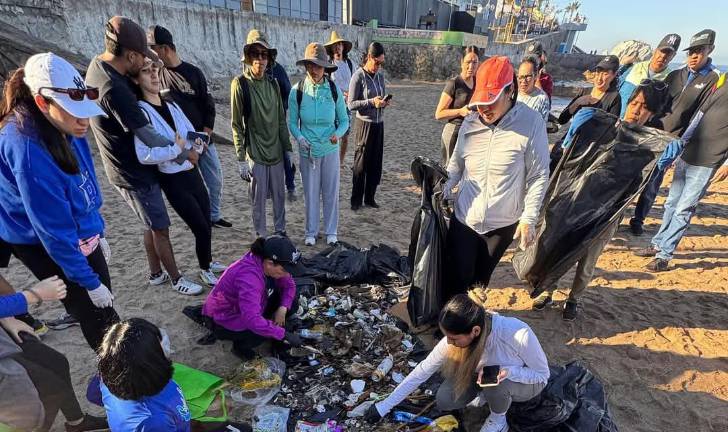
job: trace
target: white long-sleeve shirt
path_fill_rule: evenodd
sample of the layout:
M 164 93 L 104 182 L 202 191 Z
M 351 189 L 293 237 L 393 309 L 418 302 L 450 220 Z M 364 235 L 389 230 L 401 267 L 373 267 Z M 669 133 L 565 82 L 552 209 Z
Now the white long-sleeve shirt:
M 524 384 L 546 383 L 550 375 L 547 358 L 535 334 L 527 324 L 515 318 L 502 316 L 494 313 L 492 317 L 492 326 L 491 331 L 487 338 L 482 357 L 479 363 L 473 380 L 477 379 L 477 373 L 482 367 L 496 365 L 507 371 L 507 379 Z M 419 363 L 415 368 L 396 388 L 386 399 L 376 404 L 378 412 L 383 416 L 389 412 L 435 373 L 439 371 L 446 359 L 448 348 L 447 339 L 443 338 L 435 347 L 425 360 Z
M 195 168 L 190 161 L 186 160 L 179 164 L 175 160 L 182 150 L 174 143 L 177 132 L 181 137 L 186 138 L 188 132 L 194 131 L 194 128 L 182 111 L 174 102 L 165 102 L 170 112 L 175 123 L 176 132 L 152 106 L 146 100 L 137 102 L 150 121 L 151 124 L 157 132 L 164 137 L 171 140 L 173 144 L 162 147 L 149 147 L 135 135 L 135 150 L 138 160 L 145 165 L 158 165 L 158 169 L 163 173 L 172 174 L 188 170 Z M 186 148 L 191 150 L 192 146 L 188 140 Z
M 520 222 L 532 225 L 536 223 L 549 180 L 549 161 L 548 140 L 543 119 L 538 112 L 517 101 L 496 126 L 483 125 L 477 113 L 470 114 L 463 121 L 454 150 L 447 168 L 449 178 L 445 186 L 445 191 L 450 191 L 459 183 L 459 188 L 455 201 L 455 215 L 459 221 L 467 225 L 475 231 L 482 234 Z

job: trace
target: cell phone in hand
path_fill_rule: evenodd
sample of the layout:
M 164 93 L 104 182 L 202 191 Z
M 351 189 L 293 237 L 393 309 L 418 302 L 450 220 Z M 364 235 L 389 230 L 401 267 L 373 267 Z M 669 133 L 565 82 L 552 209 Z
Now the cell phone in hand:
M 498 385 L 498 376 L 500 372 L 500 366 L 496 365 L 491 366 L 483 366 L 482 372 L 480 380 L 477 384 L 481 387 L 490 387 Z
M 204 133 L 197 132 L 193 131 L 188 131 L 187 136 L 186 135 L 187 140 L 191 142 L 193 147 L 197 153 L 201 154 L 204 149 L 204 145 L 197 145 L 197 139 L 199 139 L 205 144 L 209 144 L 210 136 Z
M 386 102 L 388 102 L 392 99 L 393 95 L 392 94 L 389 94 L 385 95 L 383 99 Z

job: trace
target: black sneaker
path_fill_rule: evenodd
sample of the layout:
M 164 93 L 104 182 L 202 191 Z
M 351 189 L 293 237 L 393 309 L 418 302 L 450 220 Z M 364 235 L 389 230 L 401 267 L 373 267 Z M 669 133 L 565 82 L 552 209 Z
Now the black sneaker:
M 15 316 L 15 318 L 23 322 L 29 326 L 32 327 L 36 336 L 40 337 L 46 334 L 49 329 L 47 325 L 42 321 L 37 319 L 28 313 Z
M 639 236 L 643 235 L 644 231 L 643 226 L 642 224 L 632 223 L 630 223 L 630 232 L 635 236 Z
M 652 245 L 651 246 L 637 250 L 633 253 L 637 256 L 644 257 L 654 257 L 659 251 L 659 249 L 658 249 Z
M 659 272 L 668 271 L 669 261 L 664 259 L 659 258 L 655 258 L 654 260 L 649 263 L 646 267 L 647 270 L 651 272 Z
M 537 297 L 534 301 L 532 305 L 532 310 L 542 310 L 553 303 L 551 294 L 548 292 L 544 292 Z
M 564 304 L 564 308 L 562 314 L 562 319 L 565 321 L 574 321 L 577 316 L 577 302 L 569 300 Z
M 376 209 L 381 207 L 375 202 L 377 201 L 372 200 L 370 201 L 365 201 L 364 205 L 368 207 L 374 208 Z
M 57 318 L 57 319 L 49 321 L 46 323 L 49 328 L 53 330 L 62 330 L 66 329 L 75 325 L 79 325 L 79 321 L 71 315 L 67 313 L 64 313 Z
M 65 428 L 66 432 L 79 432 L 110 431 L 108 423 L 106 418 L 93 416 L 88 414 L 85 414 L 82 421 L 77 425 L 71 425 L 65 422 Z
M 255 358 L 257 354 L 253 349 L 237 347 L 233 346 L 232 353 L 240 359 L 244 361 L 249 361 Z
M 229 222 L 222 218 L 212 222 L 213 226 L 223 228 L 230 228 L 233 226 L 232 223 Z
M 361 204 L 353 204 L 352 202 L 351 206 L 351 210 L 356 211 L 360 210 L 362 206 Z

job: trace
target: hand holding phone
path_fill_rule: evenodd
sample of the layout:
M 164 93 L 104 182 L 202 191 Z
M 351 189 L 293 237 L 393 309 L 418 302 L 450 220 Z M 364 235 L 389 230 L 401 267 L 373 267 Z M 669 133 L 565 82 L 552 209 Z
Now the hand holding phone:
M 392 94 L 389 94 L 385 95 L 383 99 L 386 102 L 388 102 L 392 99 L 393 95 Z
M 488 387 L 497 386 L 504 377 L 501 377 L 501 371 L 500 366 L 496 365 L 490 366 L 484 366 L 480 372 L 478 378 L 477 384 L 481 387 Z
M 203 151 L 205 146 L 210 144 L 209 143 L 210 138 L 209 134 L 192 131 L 188 131 L 187 136 L 187 140 L 192 142 L 193 147 L 200 155 Z

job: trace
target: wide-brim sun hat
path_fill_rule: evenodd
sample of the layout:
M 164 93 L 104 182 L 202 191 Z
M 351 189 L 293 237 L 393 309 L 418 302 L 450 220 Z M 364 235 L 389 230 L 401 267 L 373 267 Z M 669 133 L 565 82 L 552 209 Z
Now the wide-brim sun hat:
M 319 43 L 310 43 L 306 48 L 304 55 L 304 57 L 296 62 L 296 66 L 304 66 L 309 63 L 322 67 L 328 72 L 336 71 L 338 67 L 329 61 L 326 51 L 323 45 Z
M 353 45 L 351 41 L 341 38 L 335 30 L 331 32 L 330 40 L 323 46 L 326 48 L 327 52 L 331 52 L 333 49 L 333 45 L 340 42 L 344 45 L 343 53 L 346 54 L 351 51 Z
M 251 29 L 247 36 L 245 45 L 243 47 L 243 56 L 242 61 L 245 61 L 249 50 L 253 45 L 260 45 L 268 50 L 271 58 L 275 58 L 277 55 L 277 50 L 271 46 L 265 33 L 260 31 L 256 29 Z
M 508 57 L 502 56 L 495 56 L 488 59 L 480 65 L 477 71 L 475 80 L 476 86 L 475 90 L 468 106 L 472 108 L 482 105 L 490 105 L 496 102 L 506 87 L 513 84 L 514 74 L 514 69 Z
M 90 100 L 85 93 L 82 100 L 74 100 L 66 93 L 52 90 L 50 88 L 87 90 L 86 84 L 78 71 L 67 61 L 50 52 L 32 55 L 26 62 L 24 66 L 24 81 L 34 95 L 39 94 L 54 101 L 73 117 L 84 119 L 106 114 L 95 101 Z

